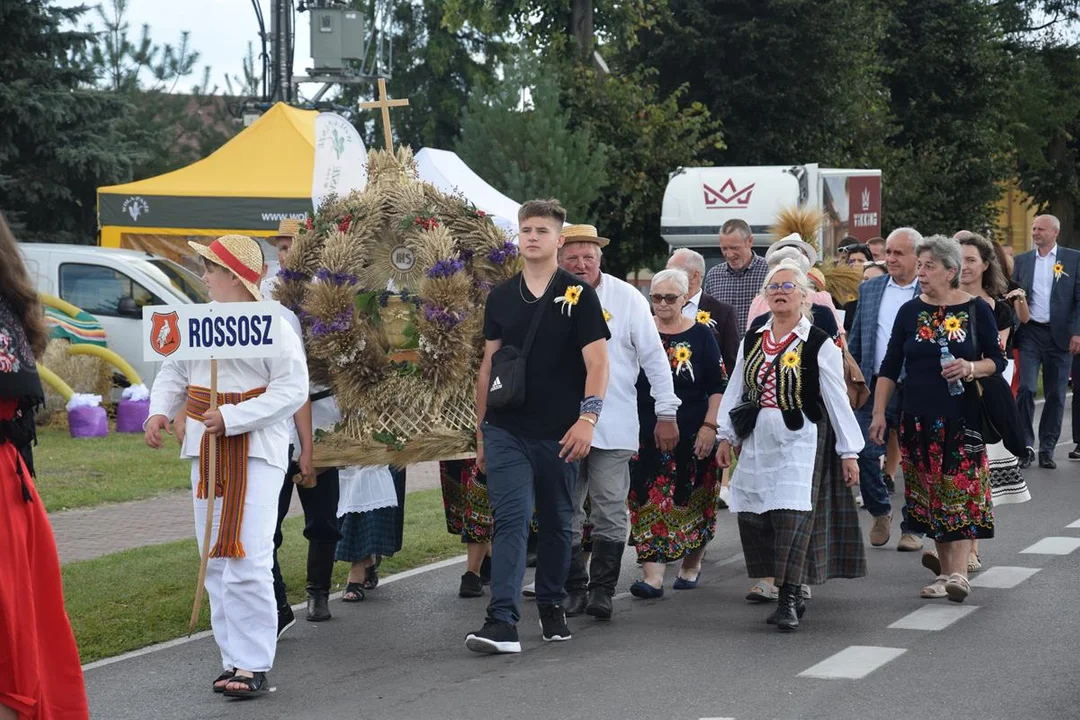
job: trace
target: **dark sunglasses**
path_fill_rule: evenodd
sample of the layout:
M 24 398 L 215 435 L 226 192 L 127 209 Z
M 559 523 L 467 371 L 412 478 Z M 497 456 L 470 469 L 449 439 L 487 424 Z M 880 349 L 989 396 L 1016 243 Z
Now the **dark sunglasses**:
M 681 295 L 673 294 L 652 294 L 650 297 L 654 303 L 659 304 L 663 303 L 670 304 L 675 304 Z

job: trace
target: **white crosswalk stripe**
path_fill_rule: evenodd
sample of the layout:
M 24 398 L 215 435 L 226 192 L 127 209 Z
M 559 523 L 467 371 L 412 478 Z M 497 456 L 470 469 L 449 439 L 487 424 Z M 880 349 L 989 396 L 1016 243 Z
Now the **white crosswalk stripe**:
M 856 645 L 847 648 L 802 672 L 798 676 L 825 679 L 862 679 L 878 668 L 905 653 L 907 649 L 886 647 Z
M 1000 566 L 994 566 L 971 578 L 970 583 L 971 587 L 978 587 L 1002 589 L 1009 589 L 1015 587 L 1029 578 L 1039 571 L 1039 568 Z
M 888 629 L 901 629 L 927 631 L 940 631 L 979 608 L 978 606 L 970 605 L 948 604 L 950 605 L 927 605 L 907 615 L 890 625 Z
M 1027 548 L 1021 551 L 1021 554 L 1037 554 L 1068 555 L 1080 547 L 1080 538 L 1070 537 L 1046 537 Z

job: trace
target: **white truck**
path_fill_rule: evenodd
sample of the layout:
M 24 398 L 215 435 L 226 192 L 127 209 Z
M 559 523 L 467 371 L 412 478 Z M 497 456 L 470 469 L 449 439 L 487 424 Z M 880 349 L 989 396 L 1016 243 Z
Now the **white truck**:
M 206 287 L 198 276 L 175 262 L 146 252 L 93 246 L 40 243 L 20 243 L 20 247 L 25 263 L 38 291 L 53 295 L 95 316 L 105 330 L 108 347 L 134 367 L 148 387 L 156 374 L 157 364 L 144 362 L 141 337 L 142 307 L 146 305 L 172 305 L 208 302 Z
M 868 169 L 842 169 L 822 168 L 815 164 L 806 165 L 680 168 L 671 174 L 663 199 L 660 233 L 672 250 L 686 246 L 702 253 L 709 267 L 722 261 L 718 243 L 719 230 L 728 219 L 743 219 L 751 228 L 755 242 L 755 249 L 761 252 L 774 240 L 769 231 L 781 210 L 788 207 L 817 206 L 825 213 L 826 222 L 819 238 L 825 257 L 829 257 L 842 239 L 849 235 L 864 241 L 881 234 L 881 171 Z

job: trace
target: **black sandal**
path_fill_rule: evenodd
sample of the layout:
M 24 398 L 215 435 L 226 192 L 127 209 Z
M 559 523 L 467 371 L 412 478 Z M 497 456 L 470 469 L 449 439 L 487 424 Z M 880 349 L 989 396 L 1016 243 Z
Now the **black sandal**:
M 218 683 L 223 681 L 230 680 L 234 677 L 236 673 L 235 668 L 224 672 L 216 678 L 213 682 L 212 688 L 214 693 L 223 693 L 225 690 L 225 685 L 219 686 Z
M 223 694 L 227 697 L 246 699 L 252 698 L 269 691 L 269 683 L 265 672 L 255 672 L 253 677 L 249 677 L 236 675 L 231 679 L 231 682 L 243 684 L 245 688 L 241 690 L 224 690 Z
M 361 586 L 366 590 L 373 590 L 379 585 L 379 579 L 377 571 L 379 566 L 381 563 L 381 555 L 376 555 L 373 565 L 369 566 L 365 569 L 365 578 Z
M 363 601 L 365 598 L 365 594 L 362 582 L 349 582 L 344 589 L 341 600 L 346 603 L 354 603 Z M 347 596 L 351 594 L 355 596 L 351 598 Z

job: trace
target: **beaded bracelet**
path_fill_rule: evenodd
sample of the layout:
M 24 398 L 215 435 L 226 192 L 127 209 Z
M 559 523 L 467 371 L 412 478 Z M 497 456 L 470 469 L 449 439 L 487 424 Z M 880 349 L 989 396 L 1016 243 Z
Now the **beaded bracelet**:
M 603 399 L 597 396 L 588 396 L 580 403 L 580 414 L 592 414 L 599 417 L 603 408 Z

